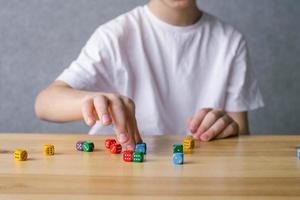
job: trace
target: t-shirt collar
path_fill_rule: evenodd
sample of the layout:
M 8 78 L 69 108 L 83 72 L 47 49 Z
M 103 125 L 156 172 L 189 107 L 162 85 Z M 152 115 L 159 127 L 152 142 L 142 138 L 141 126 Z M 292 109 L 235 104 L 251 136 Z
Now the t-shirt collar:
M 168 23 L 163 21 L 160 19 L 155 15 L 153 13 L 148 6 L 149 5 L 144 5 L 143 9 L 144 9 L 146 14 L 150 19 L 152 21 L 156 24 L 160 26 L 165 29 L 170 30 L 168 31 L 185 32 L 190 32 L 198 28 L 203 22 L 205 17 L 205 14 L 204 11 L 200 19 L 195 23 L 191 25 L 187 26 L 178 26 L 172 25 Z

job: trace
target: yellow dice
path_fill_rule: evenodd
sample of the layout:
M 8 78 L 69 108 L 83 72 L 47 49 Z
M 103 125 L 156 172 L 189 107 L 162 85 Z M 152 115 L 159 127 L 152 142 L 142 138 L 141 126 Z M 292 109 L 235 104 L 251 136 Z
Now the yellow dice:
M 54 155 L 55 152 L 54 145 L 49 144 L 45 144 L 43 148 L 44 155 L 45 155 L 49 156 Z
M 193 149 L 183 147 L 183 153 L 186 154 L 191 154 L 192 150 Z
M 23 161 L 27 160 L 27 156 L 28 156 L 27 152 L 25 150 L 17 149 L 16 151 L 15 149 L 14 155 L 14 159 L 18 161 Z
M 183 147 L 186 149 L 190 149 L 194 148 L 194 141 L 192 137 L 186 137 L 183 142 Z

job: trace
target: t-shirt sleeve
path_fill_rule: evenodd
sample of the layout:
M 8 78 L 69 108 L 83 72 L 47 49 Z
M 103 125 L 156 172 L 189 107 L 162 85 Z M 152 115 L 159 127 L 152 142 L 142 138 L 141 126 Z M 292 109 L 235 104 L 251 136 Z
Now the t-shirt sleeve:
M 70 66 L 63 71 L 56 79 L 64 82 L 71 86 L 72 88 L 80 90 L 97 91 L 101 90 L 103 92 L 112 90 L 111 69 L 108 65 L 109 61 L 107 51 L 104 46 L 104 39 L 100 29 L 97 29 L 82 49 L 77 59 L 72 62 Z
M 254 71 L 251 67 L 249 59 L 247 45 L 245 40 L 241 39 L 237 48 L 236 53 L 231 66 L 226 96 L 225 110 L 229 112 L 240 112 L 252 110 L 259 108 L 264 106 L 263 99 L 256 80 Z

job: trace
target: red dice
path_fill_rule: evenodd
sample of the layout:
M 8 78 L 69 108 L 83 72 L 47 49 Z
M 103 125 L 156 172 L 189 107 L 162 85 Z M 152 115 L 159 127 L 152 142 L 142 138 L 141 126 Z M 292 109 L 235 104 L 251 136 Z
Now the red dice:
M 133 151 L 129 150 L 125 150 L 127 151 L 123 151 L 123 160 L 126 162 L 132 162 L 133 156 Z
M 113 154 L 120 154 L 122 150 L 122 146 L 119 144 L 112 144 L 110 147 L 110 152 Z
M 106 139 L 105 142 L 105 147 L 108 149 L 110 149 L 111 145 L 116 144 L 116 140 L 114 139 Z

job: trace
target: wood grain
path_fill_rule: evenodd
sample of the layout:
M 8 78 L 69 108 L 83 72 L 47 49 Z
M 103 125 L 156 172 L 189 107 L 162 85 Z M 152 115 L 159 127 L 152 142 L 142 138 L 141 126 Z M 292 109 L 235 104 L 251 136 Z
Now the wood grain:
M 245 136 L 209 142 L 197 142 L 191 155 L 185 155 L 185 165 L 175 167 L 172 163 L 172 144 L 182 142 L 183 136 L 154 136 L 145 138 L 148 148 L 148 152 L 145 163 L 126 163 L 122 161 L 121 155 L 113 155 L 104 149 L 104 140 L 110 136 L 99 136 L 60 134 L 0 134 L 0 199 L 97 199 L 101 198 L 106 199 L 248 199 L 300 199 L 300 161 L 296 156 L 296 147 L 300 145 L 300 136 Z M 75 143 L 79 140 L 92 140 L 95 144 L 96 148 L 95 152 L 89 153 L 75 151 Z M 13 160 L 13 151 L 19 148 L 26 149 L 28 153 L 28 160 L 23 162 Z M 44 144 L 55 144 L 56 156 L 44 156 L 42 150 Z

